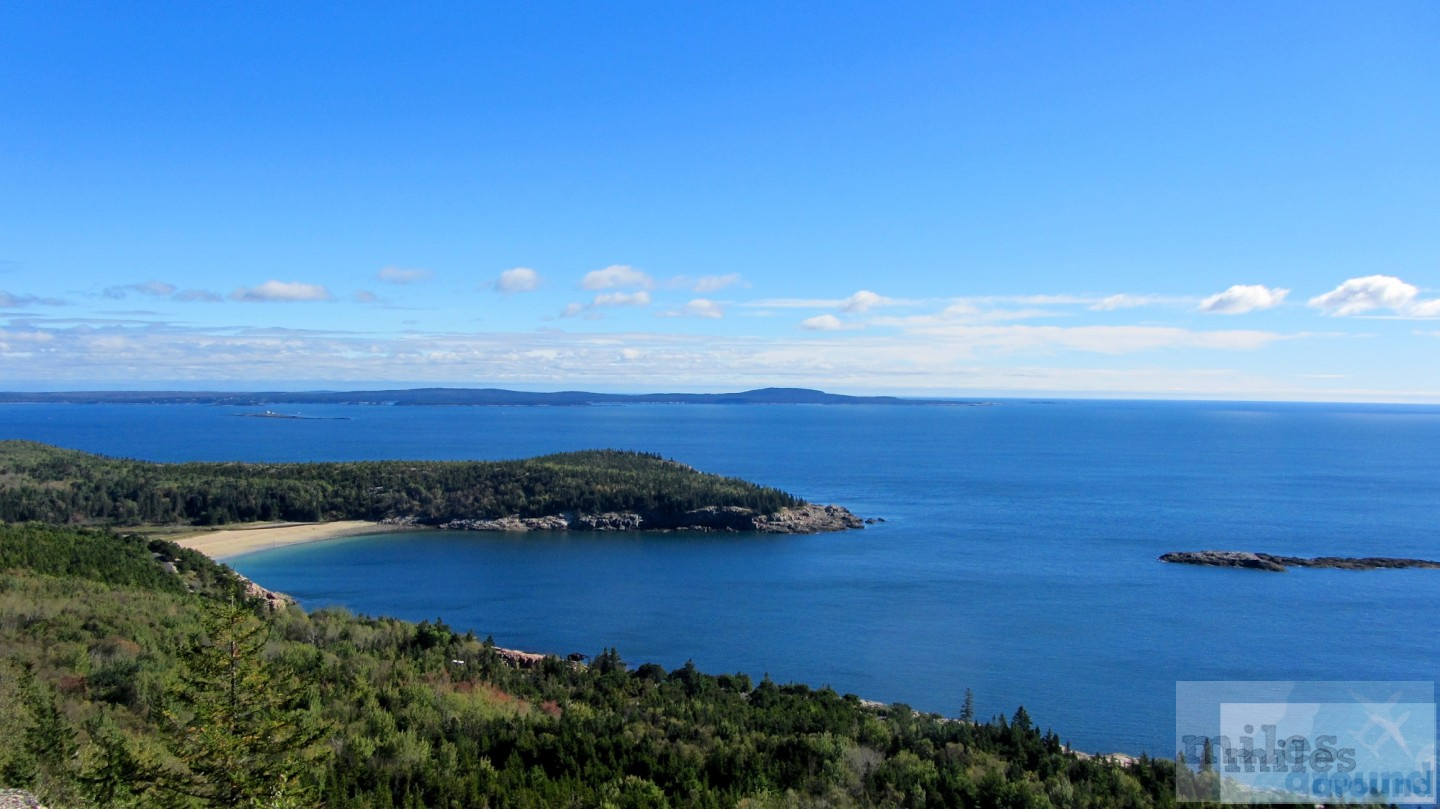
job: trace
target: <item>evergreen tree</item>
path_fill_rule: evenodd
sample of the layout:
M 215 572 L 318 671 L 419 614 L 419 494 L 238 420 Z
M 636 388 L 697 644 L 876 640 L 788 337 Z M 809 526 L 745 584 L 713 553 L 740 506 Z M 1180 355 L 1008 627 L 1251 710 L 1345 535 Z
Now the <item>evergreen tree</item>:
M 306 689 L 296 676 L 264 658 L 264 649 L 270 633 L 270 623 L 260 620 L 242 601 L 216 602 L 208 609 L 205 622 L 206 638 L 197 640 L 181 656 L 180 686 L 175 696 L 175 709 L 166 713 L 174 729 L 173 752 L 188 768 L 190 777 L 169 787 L 216 807 L 297 807 L 318 805 L 311 796 L 314 786 L 301 777 L 315 770 L 314 762 L 323 753 L 317 744 L 327 731 L 309 715 Z
M 973 689 L 967 687 L 965 691 L 964 703 L 959 717 L 962 722 L 973 723 L 975 718 L 974 701 Z
M 135 807 L 158 778 L 158 769 L 144 765 L 136 758 L 124 736 L 108 716 L 98 716 L 86 723 L 87 732 L 94 742 L 91 764 L 79 778 L 82 791 L 95 805 L 105 807 Z
M 52 792 L 69 781 L 77 753 L 76 732 L 62 713 L 52 689 L 37 681 L 27 669 L 23 674 L 24 682 L 23 687 L 30 705 L 31 721 L 25 732 L 24 747 L 30 761 L 34 763 L 34 785 L 41 791 Z

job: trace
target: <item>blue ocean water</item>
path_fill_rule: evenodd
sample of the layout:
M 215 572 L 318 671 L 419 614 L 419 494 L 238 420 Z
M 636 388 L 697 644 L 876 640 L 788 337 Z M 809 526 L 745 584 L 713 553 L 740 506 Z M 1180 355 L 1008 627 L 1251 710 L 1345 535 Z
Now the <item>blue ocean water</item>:
M 777 486 L 815 502 L 838 503 L 886 521 L 861 531 L 815 536 L 418 533 L 355 538 L 260 552 L 231 560 L 237 569 L 310 605 L 340 604 L 364 613 L 443 620 L 515 648 L 564 653 L 616 646 L 627 660 L 677 666 L 691 659 L 705 671 L 763 674 L 953 715 L 972 687 L 980 714 L 1010 713 L 1019 705 L 1081 749 L 1170 755 L 1176 680 L 1434 680 L 1440 665 L 1433 632 L 1440 572 L 1299 570 L 1277 574 L 1168 565 L 1155 560 L 1164 551 L 1224 548 L 1298 555 L 1378 555 L 1440 558 L 1440 408 L 1419 406 L 1059 401 L 1009 401 L 985 407 L 631 406 L 569 408 L 290 407 L 285 410 L 334 420 L 236 419 L 237 409 L 203 406 L 0 405 L 0 437 L 33 439 L 95 452 L 154 460 L 496 459 L 591 447 L 654 451 L 703 469 Z

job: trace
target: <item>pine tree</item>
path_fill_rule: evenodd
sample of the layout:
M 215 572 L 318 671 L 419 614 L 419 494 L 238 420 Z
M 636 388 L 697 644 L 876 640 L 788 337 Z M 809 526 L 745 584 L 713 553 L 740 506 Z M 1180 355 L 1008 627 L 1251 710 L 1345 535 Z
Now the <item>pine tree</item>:
M 86 729 L 94 744 L 90 757 L 91 763 L 79 778 L 83 792 L 96 806 L 115 807 L 139 805 L 160 776 L 161 769 L 143 763 L 135 756 L 124 735 L 108 715 L 99 715 L 86 722 Z
M 40 791 L 55 795 L 63 791 L 72 778 L 78 747 L 75 730 L 69 723 L 59 707 L 52 689 L 40 683 L 27 668 L 23 675 L 22 686 L 30 707 L 31 721 L 25 731 L 23 748 L 34 765 L 34 786 Z
M 316 744 L 327 732 L 306 710 L 307 692 L 300 680 L 282 667 L 265 659 L 264 650 L 270 634 L 270 623 L 260 620 L 241 600 L 213 604 L 206 614 L 205 639 L 197 639 L 181 656 L 181 684 L 175 694 L 175 705 L 167 714 L 174 730 L 173 751 L 189 770 L 189 779 L 170 785 L 173 790 L 198 798 L 211 807 L 296 807 L 317 805 L 312 796 L 315 786 L 302 777 L 318 769 L 314 762 L 323 752 Z
M 975 718 L 975 711 L 973 690 L 967 686 L 965 692 L 965 696 L 959 719 L 963 722 L 969 723 L 973 723 Z

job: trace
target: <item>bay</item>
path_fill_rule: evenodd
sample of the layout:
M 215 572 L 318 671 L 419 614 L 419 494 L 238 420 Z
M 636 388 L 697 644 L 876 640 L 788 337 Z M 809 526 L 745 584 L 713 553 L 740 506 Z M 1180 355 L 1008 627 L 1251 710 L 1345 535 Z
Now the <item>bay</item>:
M 1007 402 L 971 407 L 641 405 L 577 408 L 286 407 L 313 420 L 236 418 L 236 408 L 172 405 L 9 405 L 0 407 L 0 438 L 26 438 L 94 452 L 159 461 L 212 460 L 498 459 L 600 446 L 648 451 L 886 520 L 861 531 L 816 536 L 412 533 L 361 537 L 267 551 L 230 560 L 238 570 L 311 606 L 333 605 L 416 620 L 439 618 L 510 647 L 560 653 L 617 647 L 626 659 L 799 681 L 954 716 L 971 687 L 981 715 L 1026 710 L 1082 750 L 1170 753 L 1176 680 L 1433 680 L 1440 664 L 1432 636 L 1440 572 L 1301 570 L 1278 574 L 1165 565 L 1155 558 L 1165 551 L 1222 548 L 1299 555 L 1440 557 L 1440 408 L 1419 406 L 1084 401 Z

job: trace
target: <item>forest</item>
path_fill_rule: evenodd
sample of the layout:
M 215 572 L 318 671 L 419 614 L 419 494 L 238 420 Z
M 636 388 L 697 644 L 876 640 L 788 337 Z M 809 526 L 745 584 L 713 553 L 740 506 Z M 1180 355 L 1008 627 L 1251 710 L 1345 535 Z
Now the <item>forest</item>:
M 591 514 L 622 511 L 671 516 L 707 506 L 736 506 L 767 515 L 804 502 L 780 490 L 699 471 L 652 454 L 606 450 L 571 452 L 515 461 L 375 461 L 323 463 L 156 463 L 107 457 L 30 442 L 0 440 L 0 521 L 119 526 L 176 525 L 210 526 L 257 521 L 410 520 L 426 526 L 455 520 L 545 516 L 567 512 Z
M 55 807 L 611 807 L 983 806 L 1040 809 L 1051 807 L 1168 807 L 1174 803 L 1175 764 L 1146 758 L 1127 765 L 1068 753 L 1057 734 L 1040 728 L 1022 708 L 986 719 L 975 716 L 971 699 L 960 717 L 943 717 L 802 685 L 625 661 L 615 649 L 598 648 L 586 663 L 550 657 L 531 669 L 514 668 L 497 655 L 492 641 L 437 620 L 414 623 L 353 615 L 341 610 L 271 612 L 245 595 L 230 569 L 164 541 L 92 529 L 31 524 L 0 526 L 0 786 L 28 788 Z

